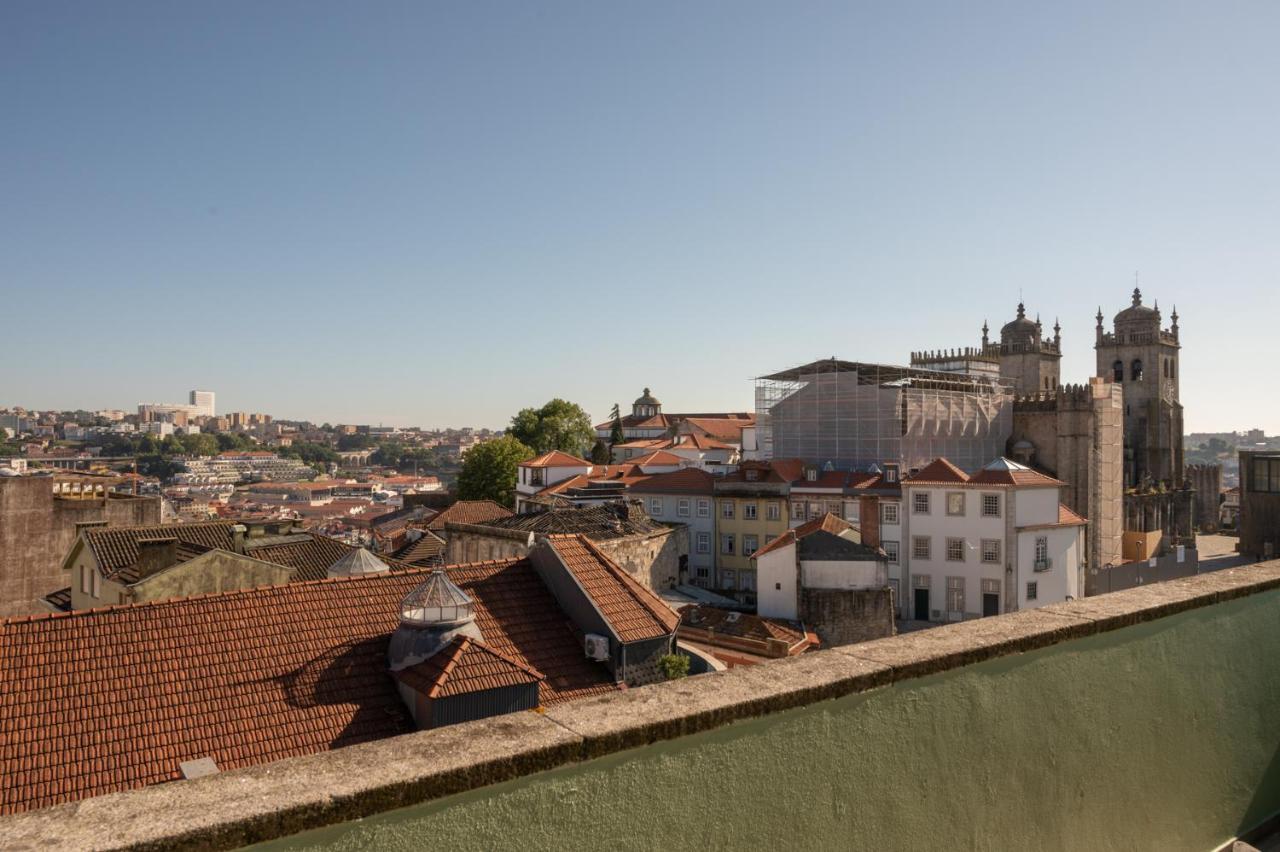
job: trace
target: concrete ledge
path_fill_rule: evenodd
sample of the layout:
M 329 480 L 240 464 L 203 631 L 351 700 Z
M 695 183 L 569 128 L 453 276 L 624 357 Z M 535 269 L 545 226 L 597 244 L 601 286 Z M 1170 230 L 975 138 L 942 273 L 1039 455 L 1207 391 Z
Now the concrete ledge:
M 521 713 L 388 739 L 202 778 L 109 795 L 0 819 L 4 849 L 64 848 L 201 849 L 231 848 L 427 801 L 592 758 L 914 678 L 1157 619 L 1164 616 L 1280 588 L 1280 561 L 1212 573 L 1013 614 L 971 621 L 579 701 L 536 713 Z
M 0 819 L 0 834 L 5 849 L 228 849 L 350 820 L 530 774 L 579 759 L 582 739 L 535 713 L 520 713 L 348 747 L 190 780 L 112 794 Z
M 565 704 L 548 710 L 547 717 L 583 738 L 584 759 L 715 728 L 737 720 L 754 717 L 874 688 L 889 683 L 891 671 L 887 666 L 826 651 L 773 660 L 760 665 L 739 668 Z

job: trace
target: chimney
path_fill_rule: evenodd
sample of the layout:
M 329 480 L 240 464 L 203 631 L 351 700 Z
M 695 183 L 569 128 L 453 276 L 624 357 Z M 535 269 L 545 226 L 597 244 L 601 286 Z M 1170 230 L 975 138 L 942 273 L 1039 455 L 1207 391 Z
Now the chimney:
M 247 531 L 246 525 L 242 524 L 234 524 L 232 528 L 233 551 L 239 554 L 245 554 L 245 538 Z
M 178 561 L 177 552 L 178 538 L 170 536 L 139 539 L 137 543 L 138 549 L 138 557 L 136 563 L 138 578 L 143 579 L 159 572 L 173 565 Z
M 859 499 L 859 526 L 861 534 L 861 543 L 866 546 L 874 548 L 880 546 L 879 499 L 873 496 L 861 495 Z

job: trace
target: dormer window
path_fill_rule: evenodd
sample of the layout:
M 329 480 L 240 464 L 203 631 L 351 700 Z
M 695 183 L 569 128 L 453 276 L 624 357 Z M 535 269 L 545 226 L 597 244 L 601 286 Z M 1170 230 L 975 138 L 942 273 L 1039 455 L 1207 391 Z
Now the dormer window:
M 815 482 L 818 477 L 817 475 L 818 471 L 814 468 L 810 468 L 806 470 L 806 480 L 810 482 Z
M 758 481 L 759 477 L 759 471 L 755 469 L 748 469 L 745 473 L 745 480 L 753 482 Z

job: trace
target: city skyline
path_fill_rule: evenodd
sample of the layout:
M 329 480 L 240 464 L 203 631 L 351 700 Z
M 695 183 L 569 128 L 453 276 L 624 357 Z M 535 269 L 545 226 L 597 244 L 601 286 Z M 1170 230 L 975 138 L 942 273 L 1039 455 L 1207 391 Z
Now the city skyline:
M 984 318 L 997 330 L 1023 297 L 1031 314 L 1063 321 L 1063 380 L 1080 383 L 1093 373 L 1093 316 L 1099 306 L 1108 320 L 1127 304 L 1135 269 L 1146 297 L 1183 316 L 1182 398 L 1189 432 L 1280 427 L 1280 399 L 1241 391 L 1269 383 L 1270 337 L 1247 333 L 1246 317 L 1268 315 L 1280 265 L 1276 110 L 1268 110 L 1280 61 L 1269 41 L 1280 12 L 1275 6 L 1155 4 L 862 10 L 835 4 L 796 11 L 761 5 L 652 6 L 635 11 L 545 4 L 494 15 L 482 10 L 386 6 L 376 15 L 335 4 L 189 8 L 134 4 L 104 10 L 12 5 L 0 11 L 1 106 L 12 119 L 0 135 L 0 176 L 10 190 L 0 205 L 0 281 L 21 319 L 8 323 L 0 371 L 0 405 L 123 407 L 195 386 L 221 388 L 220 408 L 331 422 L 502 426 L 517 409 L 563 396 L 600 418 L 650 385 L 670 409 L 751 409 L 750 379 L 781 364 L 831 357 L 904 364 L 913 349 L 976 344 Z M 82 345 L 52 344 L 72 317 Z

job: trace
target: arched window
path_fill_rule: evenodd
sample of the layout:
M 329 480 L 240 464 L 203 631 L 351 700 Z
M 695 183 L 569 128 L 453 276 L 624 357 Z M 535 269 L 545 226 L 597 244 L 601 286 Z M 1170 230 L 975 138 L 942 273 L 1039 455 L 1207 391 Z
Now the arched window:
M 1117 383 L 1123 382 L 1124 378 L 1124 369 L 1122 361 L 1116 360 L 1113 364 L 1113 380 Z
M 1050 388 L 1050 380 L 1047 375 L 1044 379 L 1044 389 L 1047 390 Z
M 1143 378 L 1143 365 L 1141 359 L 1134 359 L 1131 364 L 1131 379 L 1134 381 L 1141 381 Z

